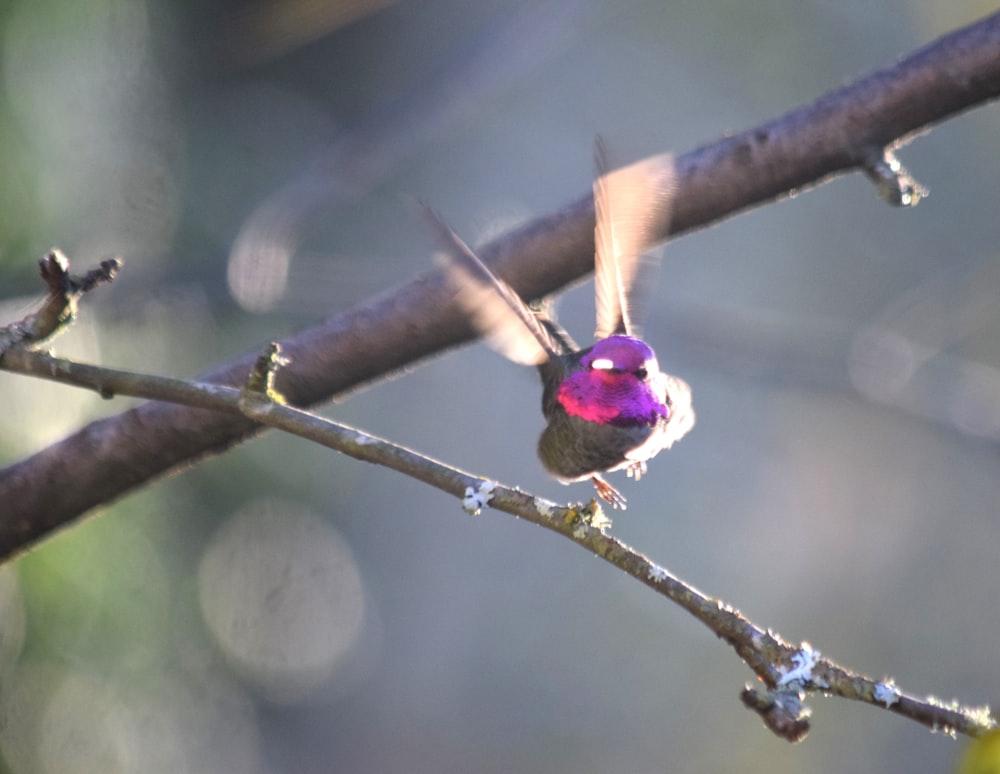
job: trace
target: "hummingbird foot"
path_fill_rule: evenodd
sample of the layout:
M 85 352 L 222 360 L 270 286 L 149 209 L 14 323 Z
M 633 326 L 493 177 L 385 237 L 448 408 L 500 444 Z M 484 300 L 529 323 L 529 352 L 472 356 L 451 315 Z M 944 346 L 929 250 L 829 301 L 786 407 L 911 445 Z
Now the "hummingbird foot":
M 612 508 L 626 510 L 626 498 L 622 495 L 610 484 L 597 474 L 592 477 L 598 497 L 610 505 Z
M 637 461 L 629 465 L 626 472 L 629 478 L 632 478 L 637 481 L 647 472 L 647 466 L 645 461 Z

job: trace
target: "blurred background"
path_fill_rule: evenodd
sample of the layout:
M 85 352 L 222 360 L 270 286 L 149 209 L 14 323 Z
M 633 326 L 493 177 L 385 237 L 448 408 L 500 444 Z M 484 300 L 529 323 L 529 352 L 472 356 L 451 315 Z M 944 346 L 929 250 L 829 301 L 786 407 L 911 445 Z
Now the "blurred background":
M 79 325 L 57 342 L 58 353 L 117 367 L 185 377 L 401 283 L 430 268 L 432 243 L 406 197 L 427 199 L 474 245 L 578 198 L 590 188 L 592 140 L 599 131 L 623 161 L 667 150 L 681 152 L 776 116 L 994 9 L 986 2 L 781 0 L 611 4 L 576 0 L 275 0 L 192 2 L 153 0 L 7 0 L 0 12 L 3 75 L 0 117 L 0 275 L 3 322 L 23 316 L 39 292 L 35 259 L 57 245 L 80 267 L 121 254 L 126 270 L 87 303 Z M 0 749 L 6 772 L 440 772 L 949 771 L 964 745 L 881 711 L 844 701 L 813 699 L 814 731 L 797 747 L 774 738 L 737 699 L 751 672 L 692 618 L 611 567 L 547 532 L 492 511 L 471 519 L 454 500 L 400 476 L 272 433 L 115 503 L 0 571 Z M 893 210 L 858 175 L 678 240 L 666 249 L 644 328 L 663 365 L 692 384 L 699 424 L 681 444 L 655 460 L 640 485 L 616 476 L 630 509 L 615 515 L 613 533 L 699 588 L 725 600 L 762 624 L 875 678 L 890 674 L 905 691 L 998 705 L 1000 359 L 997 107 L 981 108 L 949 122 L 905 148 L 900 158 L 932 193 L 915 211 Z M 537 376 L 476 344 L 327 407 L 324 413 L 466 468 L 559 501 L 590 497 L 589 486 L 564 488 L 545 476 L 533 453 L 541 422 Z M 129 403 L 0 373 L 0 455 L 10 463 Z M 561 299 L 562 320 L 581 341 L 594 329 L 590 284 Z

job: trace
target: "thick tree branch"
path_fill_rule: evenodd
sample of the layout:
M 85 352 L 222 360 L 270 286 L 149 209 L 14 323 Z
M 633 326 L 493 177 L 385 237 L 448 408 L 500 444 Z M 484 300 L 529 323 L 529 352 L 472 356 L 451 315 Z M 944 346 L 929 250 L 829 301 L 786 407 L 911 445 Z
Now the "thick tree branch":
M 892 190 L 892 157 L 884 155 L 912 135 L 939 121 L 1000 96 L 1000 14 L 996 14 L 944 37 L 908 57 L 771 122 L 678 156 L 679 188 L 671 230 L 674 235 L 698 229 L 756 205 L 782 198 L 848 170 L 861 169 L 878 178 L 881 191 Z M 0 497 L 7 518 L 0 522 L 0 555 L 9 555 L 96 506 L 104 504 L 153 478 L 225 449 L 259 431 L 247 418 L 153 402 L 89 425 L 68 438 L 0 472 Z M 374 380 L 473 337 L 470 323 L 451 305 L 448 291 L 439 274 L 430 272 L 401 287 L 280 342 L 295 364 L 280 375 L 277 386 L 291 404 L 310 406 Z M 593 266 L 593 208 L 589 195 L 484 247 L 482 256 L 526 298 L 546 295 L 586 274 Z M 241 384 L 254 359 L 248 356 L 210 370 L 201 379 L 221 384 Z M 902 172 L 895 184 L 903 191 L 908 182 Z
M 679 605 L 728 644 L 756 675 L 766 689 L 746 686 L 741 697 L 745 705 L 757 712 L 770 730 L 792 742 L 802 741 L 810 729 L 810 710 L 802 703 L 809 694 L 834 695 L 879 706 L 934 729 L 978 738 L 999 725 L 988 707 L 975 708 L 905 695 L 891 679 L 877 681 L 853 672 L 822 656 L 807 643 L 794 647 L 772 631 L 761 628 L 726 603 L 706 595 L 606 532 L 611 525 L 597 501 L 565 507 L 458 469 L 391 442 L 284 404 L 272 386 L 278 369 L 290 363 L 274 343 L 254 363 L 241 389 L 95 367 L 15 346 L 8 352 L 8 367 L 22 373 L 94 390 L 107 398 L 117 394 L 174 402 L 201 410 L 226 413 L 299 436 L 358 459 L 388 467 L 461 499 L 465 510 L 475 515 L 485 506 L 517 516 L 566 537 Z

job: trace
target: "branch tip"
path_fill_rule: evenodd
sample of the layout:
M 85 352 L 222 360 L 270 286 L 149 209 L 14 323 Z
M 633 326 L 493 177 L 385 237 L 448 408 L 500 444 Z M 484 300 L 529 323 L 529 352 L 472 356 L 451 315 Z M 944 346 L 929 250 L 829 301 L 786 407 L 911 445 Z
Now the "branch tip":
M 271 341 L 255 362 L 248 376 L 244 392 L 266 396 L 271 401 L 284 404 L 284 397 L 274 388 L 274 380 L 277 373 L 280 368 L 290 363 L 290 359 L 283 355 L 280 343 Z
M 929 190 L 915 180 L 899 161 L 892 149 L 884 148 L 877 150 L 871 150 L 866 153 L 860 166 L 868 178 L 876 187 L 879 197 L 891 205 L 898 207 L 913 207 L 929 194 Z
M 122 267 L 123 261 L 117 257 L 113 257 L 102 261 L 99 266 L 87 272 L 83 277 L 78 280 L 78 288 L 80 293 L 86 293 L 98 286 L 113 281 Z
M 747 684 L 741 694 L 741 700 L 744 705 L 758 714 L 766 727 L 778 736 L 791 743 L 797 743 L 803 741 L 810 731 L 811 725 L 809 718 L 810 710 L 802 704 L 802 693 L 794 691 L 772 691 L 762 692 Z
M 66 293 L 69 289 L 69 260 L 59 249 L 54 248 L 39 261 L 40 275 L 45 282 L 51 295 Z

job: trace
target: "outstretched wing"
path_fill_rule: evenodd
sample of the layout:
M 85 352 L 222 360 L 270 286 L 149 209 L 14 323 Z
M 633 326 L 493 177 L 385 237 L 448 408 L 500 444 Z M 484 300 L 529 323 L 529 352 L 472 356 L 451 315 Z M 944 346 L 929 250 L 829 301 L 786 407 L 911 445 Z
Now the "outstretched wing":
M 538 365 L 560 353 L 560 347 L 536 316 L 512 288 L 496 276 L 432 209 L 421 203 L 422 210 L 433 231 L 440 248 L 435 258 L 456 291 L 457 301 L 490 346 L 512 361 L 526 365 Z
M 629 303 L 643 254 L 663 238 L 669 224 L 676 187 L 676 174 L 673 154 L 661 154 L 609 172 L 606 151 L 603 141 L 598 136 L 595 149 L 596 176 L 593 188 L 596 221 L 595 232 L 595 268 L 596 336 L 599 340 L 618 332 L 638 336 L 638 329 L 631 319 Z

